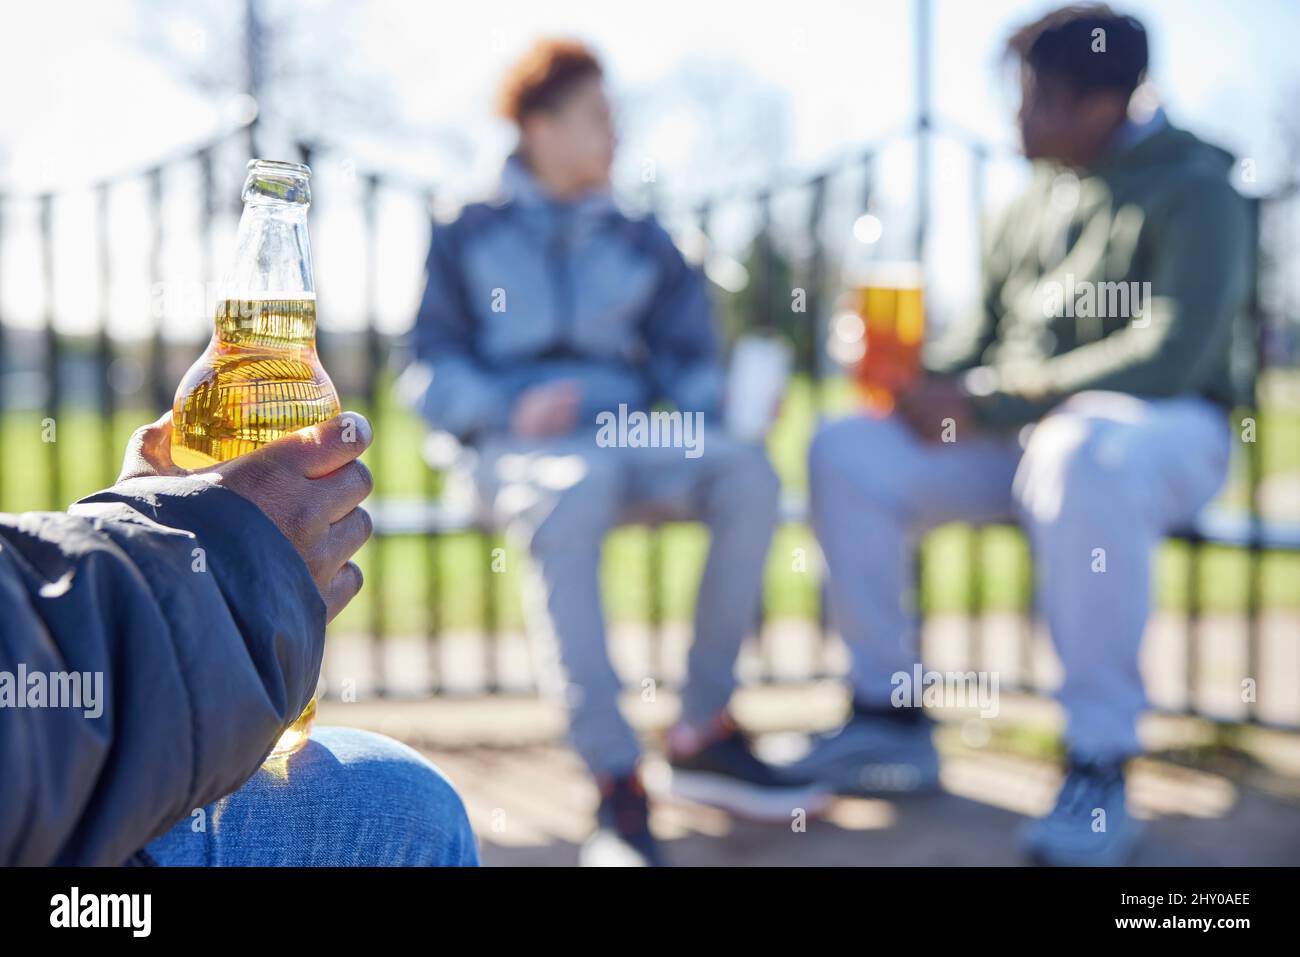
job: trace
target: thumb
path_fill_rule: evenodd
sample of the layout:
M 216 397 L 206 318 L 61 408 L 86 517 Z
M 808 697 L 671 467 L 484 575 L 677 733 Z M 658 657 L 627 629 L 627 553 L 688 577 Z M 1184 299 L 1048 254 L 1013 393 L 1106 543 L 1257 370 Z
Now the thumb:
M 128 442 L 122 469 L 118 481 L 144 476 L 167 475 L 183 475 L 186 471 L 174 465 L 171 458 L 172 414 L 170 410 L 153 423 L 139 428 L 134 432 Z
M 269 464 L 275 464 L 289 469 L 310 479 L 319 478 L 328 475 L 356 459 L 370 446 L 373 435 L 370 423 L 358 413 L 345 412 L 325 422 L 290 433 L 252 453 L 250 457 L 259 457 Z

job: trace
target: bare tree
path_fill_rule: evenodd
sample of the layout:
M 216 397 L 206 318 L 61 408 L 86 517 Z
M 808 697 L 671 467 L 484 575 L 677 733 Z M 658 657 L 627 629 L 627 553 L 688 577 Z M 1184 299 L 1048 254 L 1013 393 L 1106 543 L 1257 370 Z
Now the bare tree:
M 790 111 L 786 95 L 736 63 L 695 58 L 685 60 L 650 88 L 628 90 L 621 105 L 623 142 L 619 181 L 671 190 L 673 178 L 691 183 L 692 192 L 705 196 L 721 187 L 768 182 L 787 158 L 790 141 Z
M 366 70 L 358 61 L 351 38 L 356 35 L 359 5 L 327 0 L 307 4 L 253 0 L 240 4 L 216 4 L 178 9 L 164 0 L 140 0 L 139 43 L 173 65 L 179 75 L 208 95 L 229 102 L 242 95 L 254 102 L 259 136 L 280 148 L 300 142 L 317 143 L 338 141 L 358 132 L 377 131 L 392 132 L 399 122 L 390 107 L 391 98 L 386 80 Z

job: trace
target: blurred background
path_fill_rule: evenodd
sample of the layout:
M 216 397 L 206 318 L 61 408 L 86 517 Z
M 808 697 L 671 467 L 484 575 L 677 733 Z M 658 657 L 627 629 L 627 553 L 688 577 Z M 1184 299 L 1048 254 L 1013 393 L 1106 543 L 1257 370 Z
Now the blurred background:
M 362 554 L 368 586 L 333 627 L 323 680 L 325 721 L 369 724 L 430 750 L 465 790 L 492 863 L 567 863 L 588 827 L 594 798 L 561 741 L 562 715 L 537 697 L 519 611 L 516 560 L 491 561 L 504 542 L 443 495 L 437 449 L 424 449 L 423 429 L 390 395 L 397 348 L 417 305 L 431 221 L 488 192 L 513 141 L 491 105 L 502 70 L 538 35 L 570 35 L 593 44 L 607 65 L 621 138 L 615 188 L 627 207 L 655 212 L 708 277 L 725 332 L 775 327 L 795 346 L 799 369 L 770 446 L 791 502 L 771 555 L 763 617 L 745 654 L 741 711 L 758 730 L 833 724 L 844 657 L 826 617 L 815 546 L 802 522 L 803 458 L 815 421 L 854 402 L 833 351 L 841 264 L 871 246 L 924 261 L 930 324 L 938 330 L 974 300 L 979 226 L 1025 183 L 1013 125 L 1018 92 L 1001 54 L 1008 33 L 1055 4 L 1017 0 L 877 0 L 873 2 L 596 4 L 571 2 L 434 5 L 411 2 L 90 0 L 12 8 L 0 106 L 0 509 L 58 508 L 113 481 L 129 431 L 159 414 L 212 330 L 210 290 L 232 250 L 245 164 L 251 156 L 306 161 L 313 167 L 312 235 L 323 360 L 349 405 L 374 417 L 377 537 Z M 1155 747 L 1139 800 L 1167 829 L 1156 863 L 1300 863 L 1300 370 L 1300 63 L 1300 7 L 1291 0 L 1144 0 L 1119 6 L 1143 20 L 1153 41 L 1150 85 L 1139 94 L 1166 107 L 1172 120 L 1236 154 L 1236 186 L 1257 201 L 1260 237 L 1251 321 L 1263 372 L 1256 408 L 1241 411 L 1261 426 L 1207 521 L 1163 549 L 1148 658 Z M 926 545 L 921 592 L 927 662 L 998 669 L 1024 700 L 999 722 L 946 721 L 945 795 L 918 810 L 881 801 L 844 802 L 818 839 L 798 845 L 797 863 L 1000 863 L 1010 844 L 969 842 L 970 833 L 997 834 L 1050 798 L 1058 716 L 1042 694 L 1057 680 L 1054 660 L 1032 612 L 1026 547 L 1014 529 L 946 527 Z M 705 539 L 698 527 L 621 529 L 607 549 L 605 584 L 617 659 L 631 687 L 650 675 L 665 692 L 635 717 L 648 730 L 670 721 Z M 789 861 L 790 845 L 701 809 L 665 809 L 659 827 L 679 839 L 686 862 Z M 1221 825 L 1183 840 L 1182 822 L 1209 818 Z M 1258 697 L 1242 701 L 1242 676 L 1259 676 Z

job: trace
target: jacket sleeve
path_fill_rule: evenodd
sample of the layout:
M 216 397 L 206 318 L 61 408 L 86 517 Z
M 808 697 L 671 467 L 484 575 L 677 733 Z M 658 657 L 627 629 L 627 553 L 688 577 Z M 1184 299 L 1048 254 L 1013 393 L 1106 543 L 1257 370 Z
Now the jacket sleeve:
M 467 298 L 459 251 L 459 224 L 434 225 L 426 267 L 426 282 L 417 316 L 407 344 L 412 360 L 401 376 L 398 393 L 433 427 L 465 440 L 480 432 L 505 430 L 509 416 L 508 397 L 474 353 L 473 312 Z
M 307 569 L 289 542 L 253 503 L 226 489 L 189 477 L 132 479 L 83 500 L 64 512 L 0 516 L 0 698 L 9 693 L 0 712 L 0 864 L 117 865 L 191 812 L 237 789 L 255 772 L 284 728 L 299 714 L 314 692 L 323 650 L 325 607 Z M 48 680 L 47 707 L 34 707 L 34 682 Z M 54 699 L 55 684 L 74 690 L 80 681 L 81 697 Z
M 704 281 L 699 271 L 689 266 L 666 232 L 652 223 L 655 254 L 660 266 L 660 280 L 642 324 L 642 335 L 647 347 L 651 375 L 661 395 L 682 411 L 703 413 L 712 420 L 720 414 L 724 377 L 717 335 L 713 325 L 712 311 Z
M 1234 321 L 1248 291 L 1252 242 L 1248 205 L 1226 181 L 1206 179 L 1189 185 L 1158 221 L 1150 223 L 1150 294 L 1144 314 L 1112 334 L 1026 368 L 994 368 L 998 389 L 976 401 L 977 416 L 989 425 L 1014 425 L 1037 419 L 1066 396 L 1087 390 L 1111 390 L 1152 397 L 1169 397 L 1198 389 L 1230 345 Z

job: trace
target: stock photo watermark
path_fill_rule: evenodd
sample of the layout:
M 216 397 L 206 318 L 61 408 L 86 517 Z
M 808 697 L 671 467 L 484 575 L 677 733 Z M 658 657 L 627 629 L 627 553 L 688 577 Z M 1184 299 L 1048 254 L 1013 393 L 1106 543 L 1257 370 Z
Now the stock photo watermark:
M 892 691 L 890 697 L 891 704 L 896 708 L 969 708 L 977 710 L 981 718 L 993 718 L 999 714 L 999 677 L 997 672 L 926 671 L 917 663 L 910 672 L 898 671 L 891 676 Z
M 608 410 L 599 412 L 596 417 L 597 426 L 596 445 L 602 448 L 681 448 L 686 458 L 698 458 L 703 454 L 704 434 L 704 417 L 702 412 L 629 410 L 626 404 L 620 403 L 616 413 Z
M 1133 328 L 1142 328 L 1150 324 L 1150 307 L 1152 300 L 1152 283 L 1148 281 L 1095 281 L 1077 280 L 1073 274 L 1067 274 L 1063 280 L 1048 280 L 1039 284 L 1038 291 L 1045 317 L 1086 319 L 1129 318 Z
M 130 928 L 133 937 L 149 937 L 151 932 L 151 894 L 145 893 L 98 894 L 81 892 L 79 886 L 72 886 L 68 894 L 56 894 L 51 899 L 50 926 L 54 928 Z
M 24 663 L 19 663 L 16 672 L 0 671 L 0 708 L 53 708 L 81 710 L 86 718 L 99 718 L 103 712 L 103 672 L 29 671 Z

